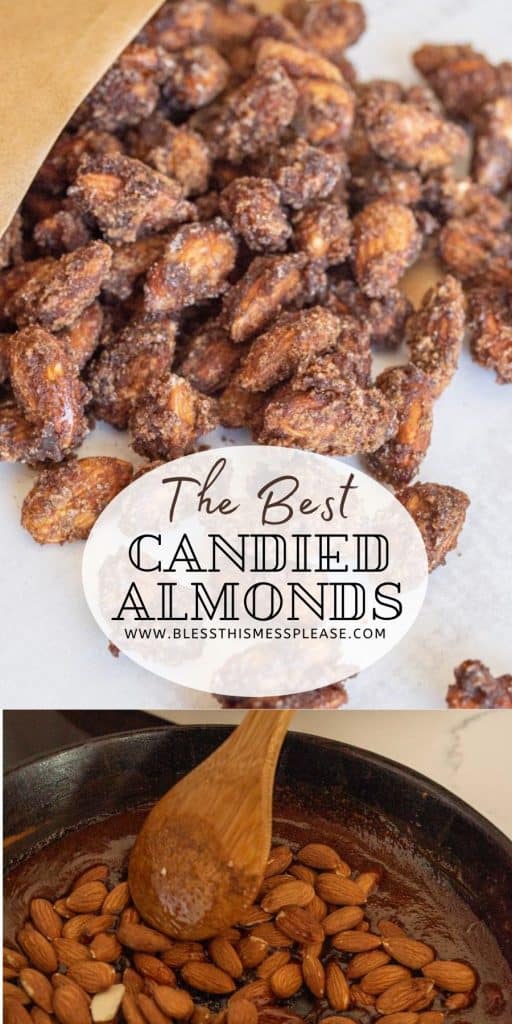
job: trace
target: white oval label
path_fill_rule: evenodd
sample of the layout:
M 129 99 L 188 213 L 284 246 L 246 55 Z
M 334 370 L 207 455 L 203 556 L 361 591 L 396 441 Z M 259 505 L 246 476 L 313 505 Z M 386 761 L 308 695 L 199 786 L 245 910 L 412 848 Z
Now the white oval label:
M 407 511 L 387 489 L 348 463 L 304 451 L 276 447 L 238 446 L 200 452 L 160 466 L 140 477 L 114 499 L 98 519 L 87 542 L 83 560 L 83 586 L 92 615 L 112 643 L 141 666 L 173 682 L 202 691 L 241 697 L 270 696 L 303 692 L 346 679 L 378 660 L 396 645 L 411 627 L 422 605 L 427 585 L 427 559 L 421 535 Z

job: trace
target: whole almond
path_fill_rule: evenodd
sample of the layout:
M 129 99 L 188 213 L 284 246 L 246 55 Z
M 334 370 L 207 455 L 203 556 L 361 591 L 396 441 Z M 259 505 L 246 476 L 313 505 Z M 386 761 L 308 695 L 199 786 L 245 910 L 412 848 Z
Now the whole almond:
M 397 983 L 389 988 L 379 996 L 376 1002 L 376 1007 L 379 1013 L 384 1014 L 389 1014 L 411 1009 L 419 998 L 430 993 L 434 988 L 433 982 L 430 982 L 430 987 L 424 983 L 428 979 L 421 979 L 411 978 Z
M 356 1007 L 363 1008 L 373 1007 L 375 1002 L 375 998 L 361 989 L 360 985 L 354 984 L 350 987 L 351 1004 Z
M 322 922 L 322 926 L 326 935 L 333 935 L 339 932 L 354 929 L 363 921 L 364 913 L 360 906 L 345 906 L 332 912 L 325 917 Z
M 283 907 L 292 906 L 306 907 L 311 902 L 315 895 L 315 889 L 309 884 L 297 879 L 285 882 L 269 892 L 261 902 L 263 909 L 272 914 L 274 914 Z
M 115 972 L 113 967 L 109 964 L 90 959 L 78 962 L 71 965 L 68 970 L 68 977 L 75 982 L 88 993 L 94 994 L 105 990 L 114 984 L 115 980 Z
M 195 1004 L 193 1014 L 191 1020 L 193 1024 L 213 1024 L 214 1014 L 207 1005 Z
M 102 912 L 110 914 L 119 914 L 125 909 L 129 902 L 130 896 L 127 882 L 121 882 L 108 892 L 102 904 Z
M 123 998 L 121 1006 L 123 1016 L 127 1024 L 146 1024 L 146 1020 L 139 1008 L 137 1004 L 137 998 L 132 992 L 126 992 Z
M 231 997 L 229 1002 L 230 1004 L 241 999 L 246 999 L 255 1004 L 257 1008 L 265 1007 L 272 1002 L 272 991 L 268 982 L 266 979 L 257 979 L 239 988 Z
M 434 952 L 431 947 L 422 942 L 406 937 L 396 936 L 398 937 L 390 937 L 383 940 L 383 946 L 397 962 L 412 969 L 420 969 L 434 960 Z
M 292 853 L 288 846 L 283 845 L 273 847 L 270 853 L 264 873 L 264 877 L 268 877 L 277 874 L 281 874 L 291 864 L 293 857 Z
M 294 863 L 289 867 L 288 872 L 291 876 L 306 882 L 314 886 L 317 875 L 316 871 L 302 863 Z
M 168 1019 L 156 1005 L 153 999 L 142 992 L 136 999 L 138 1007 L 142 1011 L 143 1017 L 150 1024 L 168 1024 Z
M 55 1018 L 51 1015 L 39 1007 L 35 1006 L 30 1010 L 30 1017 L 33 1024 L 52 1024 Z
M 423 968 L 423 974 L 440 988 L 449 992 L 462 993 L 469 992 L 476 986 L 477 980 L 476 975 L 472 968 L 465 964 L 457 961 L 448 961 L 436 960 L 429 964 Z
M 288 873 L 284 873 L 282 874 L 269 876 L 268 878 L 264 878 L 259 891 L 258 899 L 261 901 L 264 896 L 277 887 L 288 881 L 293 881 L 294 879 L 292 875 Z
M 248 969 L 252 969 L 259 966 L 264 961 L 267 956 L 269 947 L 267 942 L 262 939 L 252 935 L 241 938 L 237 946 L 239 957 L 244 968 Z
M 4 965 L 3 968 L 3 979 L 7 981 L 11 981 L 17 978 L 19 973 L 17 970 L 11 967 Z
M 31 926 L 27 924 L 18 934 L 17 938 L 19 944 L 33 966 L 45 974 L 50 974 L 57 970 L 58 963 L 56 954 L 54 949 L 50 942 L 35 929 Z
M 78 986 L 64 985 L 54 991 L 53 998 L 53 1006 L 54 1012 L 60 1024 L 91 1024 L 91 1018 L 88 1001 L 86 996 Z
M 3 946 L 3 964 L 13 968 L 17 973 L 24 967 L 28 967 L 28 961 L 24 954 L 17 950 Z
M 398 982 L 406 980 L 410 977 L 410 973 L 408 969 L 399 965 L 390 964 L 373 969 L 365 975 L 360 983 L 362 990 L 373 995 L 379 995 L 387 989 Z
M 222 937 L 218 937 L 211 940 L 208 947 L 211 959 L 215 964 L 233 978 L 237 978 L 242 977 L 244 966 L 239 956 L 231 942 Z
M 335 870 L 341 865 L 342 861 L 337 852 L 331 847 L 325 844 L 311 843 L 303 847 L 296 855 L 298 860 L 307 866 L 312 868 L 326 871 Z
M 152 980 L 161 985 L 165 985 L 176 986 L 176 977 L 174 971 L 159 958 L 150 954 L 140 953 L 133 954 L 133 963 L 136 970 L 142 975 L 148 977 Z
M 173 968 L 179 968 L 191 961 L 202 961 L 206 959 L 205 951 L 199 942 L 175 942 L 169 940 L 168 947 L 162 952 L 162 960 L 169 966 Z M 144 952 L 147 950 L 140 950 Z M 121 941 L 123 941 L 120 935 Z
M 279 968 L 290 962 L 290 953 L 285 950 L 276 950 L 275 952 L 265 958 L 258 966 L 256 972 L 257 976 L 262 979 L 267 979 Z
M 53 907 L 55 911 L 60 917 L 64 919 L 68 919 L 72 917 L 73 913 L 67 906 L 65 897 L 54 901 Z
M 3 997 L 4 1001 L 8 999 L 14 999 L 22 1004 L 30 1004 L 31 998 L 24 989 L 15 984 L 4 979 L 3 984 Z M 44 975 L 42 975 L 43 979 Z
M 65 938 L 59 938 L 54 940 L 53 945 L 58 958 L 59 964 L 69 967 L 73 964 L 87 959 L 91 959 L 91 953 L 88 946 L 73 939 Z
M 281 999 L 286 999 L 290 998 L 297 993 L 303 984 L 303 976 L 301 968 L 299 964 L 290 962 L 284 966 L 277 969 L 270 978 L 270 985 L 275 995 Z
M 138 952 L 156 953 L 168 950 L 171 945 L 171 940 L 166 936 L 154 929 L 137 923 L 121 922 L 117 931 L 117 937 L 121 943 Z
M 117 1018 L 117 1014 L 125 994 L 125 987 L 121 984 L 115 984 L 103 992 L 96 994 L 93 998 L 90 1005 L 90 1011 L 94 1024 L 107 1024 Z
M 105 882 L 109 875 L 109 869 L 107 865 L 102 864 L 98 864 L 92 866 L 84 871 L 75 881 L 72 887 L 72 891 L 86 884 L 97 881 Z
M 305 984 L 311 993 L 318 999 L 322 999 L 325 992 L 325 970 L 323 965 L 319 958 L 308 954 L 303 957 L 302 966 L 302 971 Z
M 237 922 L 244 927 L 251 928 L 257 925 L 270 921 L 271 915 L 262 909 L 261 906 L 254 904 L 245 909 Z
M 319 896 L 328 903 L 347 906 L 360 905 L 366 903 L 366 896 L 363 890 L 354 881 L 334 873 L 328 872 L 319 875 L 316 881 L 316 891 Z
M 306 909 L 296 906 L 289 906 L 278 912 L 275 921 L 279 930 L 293 940 L 301 944 L 318 942 L 323 940 L 324 934 L 321 924 L 310 915 Z
M 130 967 L 127 967 L 124 971 L 122 977 L 122 983 L 124 984 L 126 991 L 135 995 L 139 994 L 140 992 L 144 990 L 144 982 L 143 978 L 137 971 Z M 135 954 L 141 956 L 145 954 Z
M 40 898 L 33 898 L 30 904 L 30 916 L 35 927 L 42 935 L 51 940 L 60 936 L 62 928 L 62 920 L 55 911 L 52 905 L 48 900 Z
M 85 926 L 84 933 L 87 938 L 93 938 L 98 934 L 111 930 L 116 923 L 116 917 L 111 914 L 100 913 L 95 915 L 89 915 L 89 919 Z
M 263 939 L 268 945 L 276 949 L 292 947 L 293 943 L 293 939 L 277 928 L 275 924 L 269 921 L 255 926 L 252 930 L 252 936 Z
M 185 1020 L 191 1017 L 194 1009 L 194 1003 L 189 993 L 183 990 L 164 985 L 155 985 L 153 992 L 153 997 L 157 1005 L 162 1011 L 166 1015 L 176 1020 Z
M 357 877 L 357 884 L 364 892 L 367 897 L 375 891 L 380 881 L 382 873 L 376 870 L 360 873 Z
M 297 1014 L 287 1007 L 282 1007 L 275 1005 L 270 1005 L 259 1010 L 258 1019 L 258 1024 L 301 1024 L 303 1019 Z
M 102 932 L 95 936 L 89 947 L 90 953 L 93 959 L 103 961 L 109 963 L 114 963 L 118 960 L 122 953 L 122 947 L 114 934 Z
M 332 946 L 340 951 L 357 953 L 372 950 L 378 948 L 381 944 L 382 940 L 380 936 L 367 932 L 355 930 L 343 931 L 332 937 Z
M 447 1010 L 458 1010 L 467 1008 L 471 1002 L 471 996 L 466 993 L 455 993 L 445 997 L 444 1004 Z
M 3 1016 L 4 1024 L 32 1024 L 30 1015 L 20 1001 L 12 998 L 7 998 L 4 1002 L 4 1014 Z
M 258 1011 L 255 1004 L 245 999 L 241 999 L 234 1001 L 230 1001 L 227 1011 L 227 1024 L 258 1024 Z
M 331 961 L 327 964 L 326 971 L 326 997 L 330 1007 L 334 1010 L 348 1010 L 350 1003 L 350 989 L 342 968 L 336 963 Z
M 138 912 L 134 906 L 128 906 L 121 912 L 120 919 L 120 924 L 137 924 L 141 923 L 140 916 Z
M 95 919 L 95 915 L 87 914 L 77 914 L 65 921 L 62 926 L 60 938 L 72 939 L 79 942 L 85 934 L 88 924 Z
M 308 912 L 318 921 L 321 922 L 326 918 L 328 909 L 327 904 L 315 892 L 313 898 L 307 905 Z
M 32 968 L 23 968 L 20 974 L 20 983 L 26 993 L 35 1004 L 44 1010 L 50 1013 L 52 1012 L 52 1001 L 53 989 L 48 979 L 43 973 Z
M 357 954 L 350 960 L 347 971 L 347 977 L 350 979 L 356 979 L 361 978 L 366 974 L 373 970 L 386 965 L 390 962 L 390 956 L 380 949 L 374 950 Z
M 100 910 L 107 895 L 107 890 L 103 882 L 99 881 L 90 881 L 79 885 L 66 899 L 66 903 L 69 910 L 78 913 L 93 913 Z
M 192 987 L 204 992 L 221 995 L 230 993 L 234 991 L 236 987 L 231 976 L 215 965 L 205 962 L 191 961 L 184 965 L 181 972 L 183 980 Z
M 407 937 L 405 930 L 394 922 L 388 919 L 383 919 L 378 922 L 378 926 L 377 926 L 379 933 L 387 938 L 400 937 Z

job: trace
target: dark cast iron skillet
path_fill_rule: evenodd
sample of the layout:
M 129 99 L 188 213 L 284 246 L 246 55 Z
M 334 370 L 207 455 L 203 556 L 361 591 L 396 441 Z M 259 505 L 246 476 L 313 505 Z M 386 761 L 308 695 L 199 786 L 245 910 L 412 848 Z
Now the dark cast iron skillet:
M 338 742 L 298 733 L 288 734 L 277 772 L 275 804 L 276 834 L 292 841 L 356 836 L 351 854 L 362 871 L 373 863 L 381 857 L 390 887 L 389 909 L 384 902 L 378 908 L 382 917 L 398 903 L 413 926 L 428 930 L 429 899 L 439 916 L 432 927 L 447 944 L 458 926 L 468 935 L 477 927 L 484 933 L 478 948 L 485 948 L 490 932 L 491 952 L 483 953 L 498 977 L 511 1001 L 512 957 L 512 843 L 474 810 L 446 790 L 417 773 L 380 756 Z M 16 878 L 19 865 L 50 841 L 90 822 L 151 804 L 181 776 L 207 757 L 230 733 L 228 726 L 156 727 L 97 739 L 24 764 L 6 774 L 4 796 L 5 870 Z M 417 875 L 413 882 L 401 882 L 411 871 Z M 509 1021 L 510 1006 L 497 1020 Z M 468 1014 L 468 1021 L 487 1019 Z

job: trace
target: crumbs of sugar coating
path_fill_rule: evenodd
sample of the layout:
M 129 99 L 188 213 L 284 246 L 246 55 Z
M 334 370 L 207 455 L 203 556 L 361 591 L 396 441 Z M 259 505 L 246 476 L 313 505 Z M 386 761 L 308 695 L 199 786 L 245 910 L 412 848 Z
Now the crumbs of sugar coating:
M 133 465 L 123 460 L 111 457 L 96 456 L 82 459 L 72 459 L 59 466 L 43 470 L 31 490 L 25 498 L 22 507 L 21 522 L 24 527 L 39 544 L 67 542 L 86 539 L 98 517 L 111 500 L 132 481 Z
M 420 308 L 411 314 L 406 325 L 405 339 L 409 349 L 411 361 L 428 375 L 432 381 L 434 396 L 437 397 L 448 385 L 456 370 L 464 336 L 465 322 L 465 299 L 461 286 L 454 277 L 447 275 L 424 294 Z
M 45 453 L 41 448 L 42 441 L 39 430 L 27 420 L 19 406 L 14 400 L 8 399 L 0 403 L 0 461 L 25 463 L 45 459 Z
M 144 397 L 139 401 L 130 418 L 130 427 L 133 437 L 133 448 L 139 454 L 150 459 L 174 459 L 191 452 L 200 436 L 217 426 L 218 418 L 215 400 L 200 393 L 186 380 L 175 374 L 169 373 L 160 377 L 149 386 Z
M 512 383 L 512 304 L 509 289 L 483 284 L 468 291 L 468 321 L 471 351 L 474 360 L 483 366 L 494 370 L 498 383 Z
M 124 156 L 115 155 L 90 158 L 80 166 L 74 185 L 70 187 L 68 194 L 75 200 L 84 213 L 95 219 L 102 234 L 107 241 L 114 243 L 133 242 L 138 238 L 190 219 L 194 208 L 184 198 L 181 186 L 178 182 L 154 170 L 138 160 Z
M 512 675 L 493 676 L 488 668 L 479 660 L 467 659 L 454 669 L 454 682 L 449 686 L 446 697 L 447 705 L 451 708 L 459 709 L 500 708 L 512 708 Z
M 339 321 L 332 313 L 320 307 L 313 307 L 302 311 L 281 314 L 266 332 L 256 337 L 243 361 L 238 377 L 240 385 L 250 391 L 267 391 L 275 385 L 287 379 L 317 355 L 335 347 L 340 331 Z
M 415 170 L 398 167 L 391 165 L 386 161 L 375 156 L 371 156 L 352 164 L 352 176 L 347 184 L 353 204 L 359 209 L 380 198 L 412 207 L 417 206 L 423 198 L 422 181 L 419 173 Z
M 353 251 L 352 260 L 354 273 L 358 284 L 364 293 L 370 297 L 382 298 L 397 285 L 407 268 L 418 256 L 421 246 L 421 235 L 414 217 L 408 208 L 400 204 L 380 199 L 371 203 L 358 213 L 353 221 Z
M 232 342 L 227 331 L 216 319 L 204 324 L 190 337 L 185 342 L 176 369 L 180 376 L 184 377 L 196 388 L 204 394 L 214 394 L 226 386 L 232 374 L 238 367 L 244 352 L 244 346 L 236 345 Z
M 439 235 L 439 251 L 442 262 L 449 271 L 463 280 L 469 280 L 485 275 L 490 281 L 508 283 L 512 282 L 512 241 L 509 232 L 497 229 L 494 215 L 490 219 L 484 207 L 468 217 L 455 217 L 447 221 Z
M 20 327 L 37 323 L 46 328 L 57 331 L 72 324 L 96 298 L 109 271 L 112 257 L 110 247 L 103 242 L 94 241 L 53 261 L 41 261 L 32 276 L 16 290 L 9 303 L 9 311 Z
M 177 329 L 176 322 L 170 318 L 146 321 L 142 318 L 131 322 L 121 331 L 116 341 L 98 355 L 88 367 L 87 381 L 92 399 L 92 410 L 95 416 L 120 429 L 127 428 L 130 415 L 139 400 L 143 398 L 149 386 L 170 370 L 174 354 Z
M 285 250 L 291 234 L 291 227 L 281 203 L 279 189 L 270 179 L 253 177 L 239 177 L 229 184 L 220 195 L 219 207 L 222 214 L 232 226 L 234 231 L 241 236 L 250 250 L 254 252 L 277 252 Z
M 195 303 L 221 295 L 227 289 L 227 279 L 234 267 L 237 254 L 237 242 L 229 225 L 220 217 L 208 222 L 189 224 L 178 230 L 167 244 L 163 254 L 150 268 L 144 284 L 144 305 L 149 315 L 156 316 L 177 312 Z
M 293 240 L 295 249 L 305 253 L 310 261 L 315 261 L 326 267 L 343 263 L 349 257 L 352 228 L 346 204 L 329 200 L 312 205 L 295 216 L 293 222 Z
M 459 535 L 463 527 L 470 501 L 467 495 L 460 490 L 446 485 L 427 483 L 417 483 L 398 492 L 396 496 L 407 510 L 415 522 L 423 538 L 427 555 L 429 573 L 445 562 L 446 555 L 457 546 Z
M 223 303 L 222 319 L 229 329 L 232 340 L 236 343 L 243 342 L 263 330 L 283 309 L 298 299 L 304 285 L 303 274 L 306 264 L 306 258 L 302 253 L 276 257 L 258 257 L 254 258 L 245 274 L 226 294 Z
M 386 369 L 377 378 L 376 385 L 388 399 L 396 410 L 398 419 L 398 428 L 395 434 L 380 448 L 367 457 L 367 463 L 372 473 L 380 479 L 396 487 L 409 483 L 416 474 L 430 444 L 432 425 L 432 412 L 434 400 L 432 381 L 429 376 L 416 366 L 408 364 Z

